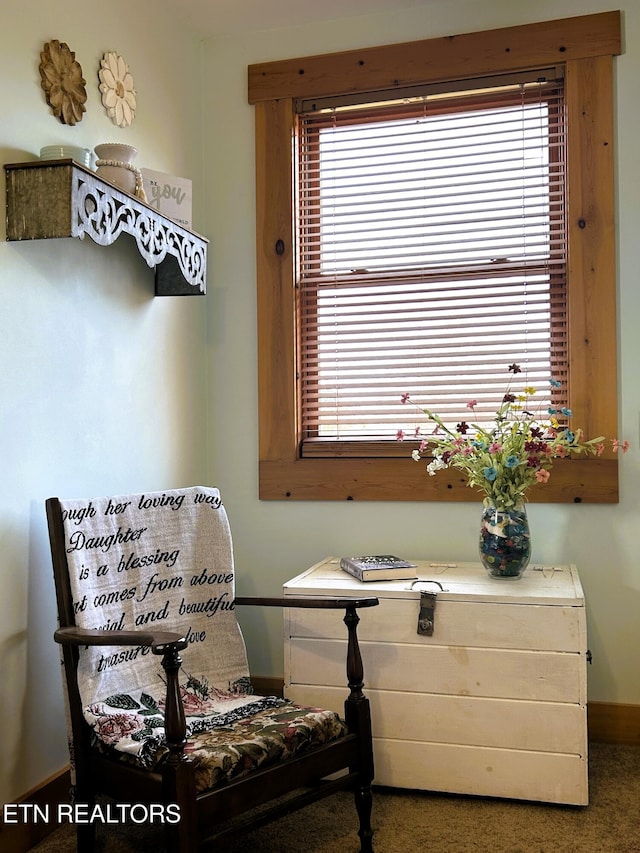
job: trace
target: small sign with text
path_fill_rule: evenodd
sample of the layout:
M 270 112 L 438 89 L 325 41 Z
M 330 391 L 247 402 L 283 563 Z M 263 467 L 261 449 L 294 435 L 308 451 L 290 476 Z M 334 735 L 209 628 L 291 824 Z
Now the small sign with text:
M 188 229 L 192 228 L 192 180 L 173 176 L 144 168 L 142 168 L 143 185 L 146 195 L 148 204 L 161 214 Z

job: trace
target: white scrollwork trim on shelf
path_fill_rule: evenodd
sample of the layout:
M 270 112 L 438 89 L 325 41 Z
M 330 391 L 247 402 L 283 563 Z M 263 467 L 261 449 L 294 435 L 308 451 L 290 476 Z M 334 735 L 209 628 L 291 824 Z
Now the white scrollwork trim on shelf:
M 101 180 L 75 168 L 72 175 L 74 183 L 72 221 L 73 236 L 83 238 L 86 233 L 98 245 L 109 246 L 124 232 L 134 237 L 139 252 L 151 268 L 163 262 L 168 254 L 176 258 L 182 275 L 189 284 L 205 292 L 206 252 L 204 243 L 172 221 L 162 217 L 128 194 L 109 185 L 107 190 Z

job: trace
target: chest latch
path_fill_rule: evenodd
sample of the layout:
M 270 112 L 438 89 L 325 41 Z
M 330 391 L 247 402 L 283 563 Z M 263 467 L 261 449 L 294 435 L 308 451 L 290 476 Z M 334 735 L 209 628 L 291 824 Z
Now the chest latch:
M 435 613 L 437 593 L 425 591 L 421 591 L 420 596 L 420 608 L 418 617 L 417 634 L 424 636 L 432 636 L 434 632 L 435 620 Z

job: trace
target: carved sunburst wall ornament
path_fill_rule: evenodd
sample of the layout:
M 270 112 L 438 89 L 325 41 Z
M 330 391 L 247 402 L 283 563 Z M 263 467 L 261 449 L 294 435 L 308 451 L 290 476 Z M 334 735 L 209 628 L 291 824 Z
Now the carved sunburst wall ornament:
M 114 52 L 106 52 L 101 60 L 99 74 L 100 84 L 99 88 L 102 95 L 102 101 L 107 113 L 114 123 L 122 128 L 131 124 L 135 116 L 136 104 L 136 92 L 134 86 L 134 81 L 127 64 L 121 56 Z
M 86 81 L 82 75 L 82 68 L 75 58 L 75 52 L 71 51 L 66 43 L 54 39 L 45 44 L 40 56 L 41 60 L 39 68 L 41 77 L 41 84 L 45 93 L 46 99 L 54 114 L 63 124 L 74 125 L 82 120 L 87 98 L 85 86 Z

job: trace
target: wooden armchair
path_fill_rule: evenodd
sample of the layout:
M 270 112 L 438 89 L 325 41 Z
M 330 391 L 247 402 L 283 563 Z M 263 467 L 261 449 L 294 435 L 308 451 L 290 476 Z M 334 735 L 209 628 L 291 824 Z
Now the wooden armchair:
M 168 492 L 74 501 L 49 498 L 46 504 L 59 619 L 55 640 L 61 645 L 68 702 L 73 806 L 90 813 L 98 795 L 120 804 L 118 814 L 126 818 L 127 806 L 144 807 L 164 822 L 167 852 L 190 853 L 261 825 L 340 790 L 351 789 L 355 797 L 361 853 L 372 853 L 371 784 L 374 772 L 369 704 L 363 693 L 363 668 L 357 637 L 358 609 L 379 604 L 373 597 L 330 599 L 235 598 L 232 546 L 228 523 L 217 489 L 198 487 Z M 300 707 L 277 697 L 252 696 L 243 638 L 235 617 L 235 605 L 330 608 L 345 609 L 348 692 L 343 719 L 332 711 Z M 95 851 L 95 821 L 77 824 L 78 853 Z

